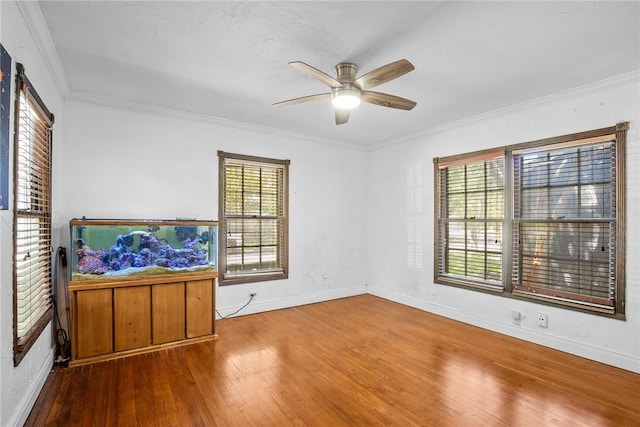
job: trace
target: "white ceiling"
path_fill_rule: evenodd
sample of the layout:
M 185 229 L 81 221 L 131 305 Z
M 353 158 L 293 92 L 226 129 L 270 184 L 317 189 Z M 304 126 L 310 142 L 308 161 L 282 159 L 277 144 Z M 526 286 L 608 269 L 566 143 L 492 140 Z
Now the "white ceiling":
M 98 97 L 187 111 L 250 124 L 269 127 L 362 146 L 375 145 L 451 122 L 640 69 L 640 2 L 360 2 L 340 2 L 94 1 L 39 1 L 73 96 Z M 332 75 L 335 64 L 346 61 L 358 64 L 361 74 L 403 57 L 414 63 L 416 70 L 374 89 L 417 101 L 413 111 L 402 111 L 363 103 L 352 115 L 348 124 L 336 127 L 329 100 L 276 108 L 273 102 L 328 91 L 327 87 L 286 65 L 298 59 Z

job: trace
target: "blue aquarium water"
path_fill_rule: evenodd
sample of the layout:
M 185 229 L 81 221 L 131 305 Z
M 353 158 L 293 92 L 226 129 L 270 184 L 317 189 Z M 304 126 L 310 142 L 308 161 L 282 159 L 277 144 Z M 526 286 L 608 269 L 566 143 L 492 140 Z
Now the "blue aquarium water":
M 187 271 L 216 270 L 217 222 L 168 221 L 78 220 L 70 221 L 72 252 L 72 280 L 106 279 L 111 276 L 143 276 L 155 274 L 167 274 Z

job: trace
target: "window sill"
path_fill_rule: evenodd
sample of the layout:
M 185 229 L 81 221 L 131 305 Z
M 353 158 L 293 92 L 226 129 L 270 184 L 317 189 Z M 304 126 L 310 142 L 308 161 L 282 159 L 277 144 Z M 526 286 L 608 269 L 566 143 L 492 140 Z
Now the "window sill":
M 218 277 L 218 281 L 220 286 L 234 285 L 236 284 L 251 283 L 275 280 L 282 280 L 288 278 L 288 274 L 285 272 L 276 272 L 272 273 L 262 273 L 230 275 L 225 275 L 223 274 Z

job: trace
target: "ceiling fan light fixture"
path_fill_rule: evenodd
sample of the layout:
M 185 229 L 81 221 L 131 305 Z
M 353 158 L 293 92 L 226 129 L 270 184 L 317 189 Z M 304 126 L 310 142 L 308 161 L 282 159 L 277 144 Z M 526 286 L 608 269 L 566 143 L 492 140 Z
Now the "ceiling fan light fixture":
M 323 99 L 331 98 L 335 116 L 335 125 L 342 125 L 348 122 L 351 110 L 359 106 L 361 101 L 389 108 L 404 110 L 410 110 L 415 107 L 416 102 L 397 96 L 385 93 L 372 91 L 368 89 L 378 86 L 395 79 L 415 69 L 413 65 L 406 59 L 402 59 L 377 68 L 357 78 L 358 68 L 356 64 L 345 62 L 338 63 L 335 68 L 336 74 L 335 78 L 324 72 L 301 61 L 288 62 L 290 66 L 308 76 L 328 86 L 332 90 L 328 92 L 300 97 L 274 103 L 273 106 L 281 106 L 298 104 Z
M 356 89 L 352 88 L 341 88 L 333 91 L 332 96 L 332 104 L 335 108 L 343 110 L 351 110 L 357 107 L 360 103 L 360 91 Z

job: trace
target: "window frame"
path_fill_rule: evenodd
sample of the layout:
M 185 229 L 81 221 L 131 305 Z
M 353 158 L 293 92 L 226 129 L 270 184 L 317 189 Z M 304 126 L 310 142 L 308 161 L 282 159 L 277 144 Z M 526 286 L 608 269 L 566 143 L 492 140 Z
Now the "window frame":
M 219 262 L 218 281 L 221 286 L 265 281 L 287 279 L 289 266 L 288 220 L 289 216 L 288 202 L 289 196 L 289 160 L 284 160 L 218 151 L 219 163 L 219 241 Z M 282 172 L 282 180 L 277 199 L 279 213 L 275 216 L 249 215 L 229 215 L 225 210 L 226 194 L 225 190 L 226 176 L 226 167 L 228 163 L 253 167 L 278 170 Z M 234 272 L 228 271 L 228 239 L 229 227 L 227 223 L 229 218 L 241 222 L 258 220 L 256 219 L 274 220 L 279 224 L 278 241 L 276 249 L 279 265 L 275 270 L 257 271 L 241 270 Z
M 52 160 L 54 115 L 50 112 L 26 76 L 23 65 L 18 63 L 16 67 L 15 114 L 14 118 L 13 207 L 13 342 L 14 366 L 18 366 L 53 317 L 52 290 Z M 35 287 L 32 281 L 20 283 L 23 278 L 18 269 L 24 266 L 18 260 L 21 253 L 20 242 L 26 240 L 30 241 L 34 239 L 39 252 L 35 260 L 37 282 Z M 29 126 L 29 132 L 37 131 L 41 132 L 36 142 L 38 152 L 34 155 L 30 152 L 27 161 L 22 157 L 24 144 L 22 128 Z M 28 304 L 35 306 L 26 313 L 19 313 L 19 295 L 25 292 L 26 287 L 29 299 Z M 23 123 L 23 103 L 28 103 L 29 112 L 37 117 L 37 124 Z M 26 220 L 36 221 L 39 225 L 36 230 L 25 231 L 18 225 Z M 37 318 L 28 322 L 30 326 L 21 333 L 19 324 L 24 321 L 22 314 L 27 318 L 42 311 Z M 32 180 L 37 169 L 36 185 Z M 31 179 L 24 179 L 25 174 L 31 175 Z M 25 209 L 25 203 L 30 206 Z M 30 250 L 24 258 L 30 255 Z
M 438 284 L 449 285 L 485 292 L 506 297 L 529 301 L 625 320 L 625 301 L 626 201 L 626 177 L 625 168 L 626 136 L 628 129 L 628 122 L 621 122 L 614 126 L 504 146 L 502 147 L 433 159 L 434 163 L 434 282 Z M 514 231 L 521 219 L 514 217 L 515 196 L 520 190 L 515 190 L 516 180 L 514 176 L 514 153 L 545 151 L 560 147 L 576 147 L 608 138 L 613 141 L 614 148 L 612 158 L 615 165 L 615 183 L 612 187 L 611 198 L 615 196 L 612 233 L 615 233 L 614 242 L 609 251 L 609 257 L 615 257 L 615 261 L 609 261 L 609 266 L 614 269 L 612 307 L 603 307 L 574 298 L 563 296 L 541 295 L 534 292 L 522 292 L 522 288 L 514 284 L 514 263 L 512 259 L 515 250 Z M 465 277 L 453 277 L 441 271 L 442 255 L 439 250 L 444 244 L 442 232 L 443 228 L 442 207 L 447 200 L 441 192 L 441 170 L 451 166 L 471 163 L 494 157 L 504 152 L 504 165 L 505 186 L 502 258 L 503 274 L 502 290 Z
M 483 163 L 485 168 L 485 182 L 486 180 L 486 164 L 504 158 L 504 150 L 489 150 L 475 153 L 467 159 L 455 156 L 446 161 L 440 161 L 435 167 L 435 191 L 436 197 L 435 216 L 438 220 L 435 232 L 434 259 L 434 273 L 437 283 L 466 286 L 480 289 L 491 292 L 502 292 L 504 288 L 504 266 L 501 272 L 502 277 L 501 281 L 495 281 L 466 278 L 466 276 L 452 274 L 448 275 L 439 275 L 440 271 L 448 262 L 447 257 L 439 258 L 445 248 L 438 239 L 442 239 L 447 232 L 439 226 L 440 222 L 440 211 L 446 198 L 440 193 L 442 176 L 441 172 L 443 168 L 465 166 L 465 174 L 466 176 L 466 166 Z M 465 191 L 461 194 L 465 194 L 465 218 L 445 218 L 442 222 L 446 224 L 459 223 L 464 225 L 466 235 L 468 225 L 486 224 L 499 222 L 503 223 L 501 241 L 504 241 L 504 218 L 505 210 L 503 205 L 503 219 L 486 217 L 479 218 L 466 216 L 467 210 L 467 195 L 476 191 L 467 192 L 466 187 L 468 180 L 464 177 Z M 483 251 L 485 260 L 491 251 Z M 507 194 L 503 179 L 502 193 Z M 490 190 L 485 187 L 482 193 L 486 195 Z M 465 238 L 465 253 L 468 251 Z M 481 253 L 474 249 L 473 253 Z M 504 257 L 504 248 L 501 253 Z M 486 277 L 487 271 L 484 271 Z

